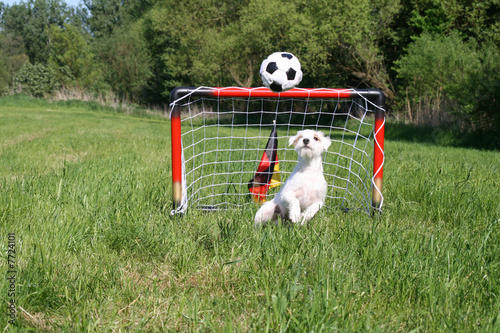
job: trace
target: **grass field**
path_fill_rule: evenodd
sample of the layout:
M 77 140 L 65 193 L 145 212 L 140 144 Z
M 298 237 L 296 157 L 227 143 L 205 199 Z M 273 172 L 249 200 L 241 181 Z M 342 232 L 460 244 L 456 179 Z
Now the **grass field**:
M 252 222 L 256 207 L 222 213 L 202 213 L 190 209 L 184 218 L 170 217 L 171 196 L 169 121 L 159 116 L 132 116 L 77 102 L 51 103 L 19 96 L 0 98 L 0 248 L 2 252 L 0 290 L 2 305 L 0 324 L 1 331 L 140 331 L 268 331 L 309 332 L 313 331 L 436 332 L 500 332 L 500 152 L 435 146 L 429 138 L 409 142 L 391 135 L 391 122 L 387 126 L 385 177 L 385 205 L 382 215 L 373 218 L 362 212 L 321 211 L 306 228 L 278 226 L 255 230 Z M 9 305 L 16 306 L 15 319 L 10 316 Z M 15 284 L 15 295 L 9 295 L 12 280 Z M 7 258 L 8 249 L 15 250 L 15 257 Z

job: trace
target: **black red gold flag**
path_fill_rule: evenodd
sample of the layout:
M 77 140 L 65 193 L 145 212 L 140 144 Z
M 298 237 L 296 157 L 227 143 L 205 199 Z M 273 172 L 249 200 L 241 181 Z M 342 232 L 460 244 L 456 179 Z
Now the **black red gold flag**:
M 264 152 L 255 175 L 248 184 L 248 190 L 253 194 L 254 201 L 262 203 L 265 202 L 268 190 L 281 184 L 280 178 L 278 157 L 277 154 L 278 143 L 276 126 L 275 123 L 269 138 Z

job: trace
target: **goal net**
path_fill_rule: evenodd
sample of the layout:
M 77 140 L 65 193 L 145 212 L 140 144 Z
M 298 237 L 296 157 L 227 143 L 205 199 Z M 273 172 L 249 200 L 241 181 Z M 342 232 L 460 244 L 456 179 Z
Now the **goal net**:
M 211 211 L 222 210 L 256 204 L 255 194 L 250 191 L 249 182 L 254 179 L 268 157 L 265 153 L 272 132 L 277 140 L 276 159 L 279 169 L 275 168 L 273 173 L 279 173 L 280 182 L 285 182 L 297 162 L 297 155 L 292 146 L 288 146 L 288 139 L 302 129 L 310 129 L 321 131 L 331 139 L 332 144 L 323 154 L 324 175 L 328 185 L 325 208 L 341 207 L 346 210 L 359 209 L 368 212 L 381 209 L 383 202 L 382 187 L 384 130 L 385 122 L 384 97 L 382 91 L 371 89 L 307 89 L 297 88 L 281 93 L 274 93 L 266 88 L 242 88 L 232 87 L 220 88 L 200 87 L 196 88 L 180 87 L 172 91 L 170 104 L 172 152 L 173 214 L 185 212 L 188 207 Z M 271 200 L 282 186 L 271 187 L 264 194 L 265 200 Z

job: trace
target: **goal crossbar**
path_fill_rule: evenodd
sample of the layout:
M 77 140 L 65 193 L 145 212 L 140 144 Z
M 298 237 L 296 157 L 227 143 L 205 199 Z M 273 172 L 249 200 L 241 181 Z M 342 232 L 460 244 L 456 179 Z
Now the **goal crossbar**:
M 187 192 L 186 176 L 182 127 L 184 109 L 190 109 L 190 104 L 195 100 L 207 98 L 214 100 L 236 99 L 236 101 L 248 101 L 256 99 L 276 101 L 281 101 L 299 99 L 307 103 L 314 100 L 318 101 L 329 100 L 338 101 L 359 99 L 363 101 L 365 109 L 373 114 L 373 127 L 368 139 L 373 142 L 372 169 L 370 180 L 371 209 L 380 211 L 383 204 L 382 185 L 384 158 L 385 98 L 382 91 L 374 89 L 342 89 L 320 88 L 295 88 L 285 92 L 275 93 L 264 87 L 256 88 L 228 87 L 177 87 L 170 93 L 171 140 L 172 152 L 172 189 L 173 213 L 185 211 L 189 199 Z M 210 110 L 210 116 L 216 115 L 220 110 Z M 237 111 L 241 113 L 247 111 L 246 109 Z M 252 117 L 256 117 L 256 113 L 252 111 Z M 356 139 L 361 135 L 357 132 Z M 214 108 L 219 108 L 218 102 Z M 306 110 L 304 118 L 308 115 Z

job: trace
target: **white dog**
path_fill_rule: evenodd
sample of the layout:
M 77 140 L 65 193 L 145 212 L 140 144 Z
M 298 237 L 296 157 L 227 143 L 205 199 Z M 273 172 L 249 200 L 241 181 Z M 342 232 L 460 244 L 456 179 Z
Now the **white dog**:
M 271 220 L 276 220 L 279 215 L 283 219 L 302 225 L 313 217 L 324 204 L 327 191 L 327 184 L 323 174 L 322 157 L 321 159 L 322 152 L 330 146 L 331 140 L 321 132 L 310 130 L 302 130 L 289 139 L 289 145 L 293 144 L 298 155 L 298 163 L 286 182 L 274 199 L 264 204 L 257 212 L 255 218 L 255 226 L 258 227 Z

